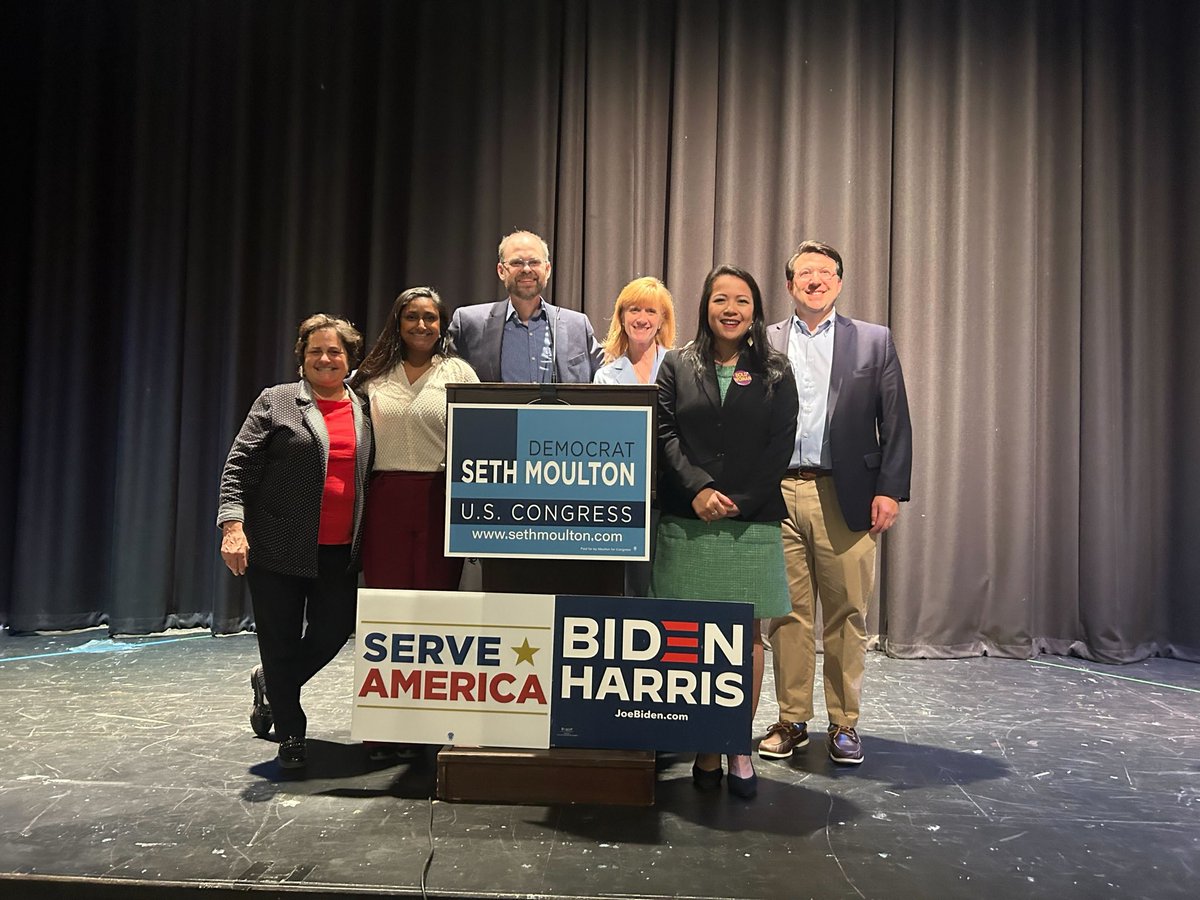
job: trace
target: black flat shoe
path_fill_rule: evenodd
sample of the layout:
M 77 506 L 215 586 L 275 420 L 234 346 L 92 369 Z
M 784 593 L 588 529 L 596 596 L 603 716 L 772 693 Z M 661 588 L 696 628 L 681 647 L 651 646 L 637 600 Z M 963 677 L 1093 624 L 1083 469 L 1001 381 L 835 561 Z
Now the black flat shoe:
M 281 768 L 288 769 L 297 769 L 304 768 L 307 762 L 305 737 L 289 737 L 281 740 L 278 751 L 277 760 Z
M 373 762 L 387 762 L 412 759 L 417 755 L 417 748 L 410 744 L 386 742 L 365 742 L 367 749 L 368 759 Z
M 756 796 L 758 785 L 758 777 L 755 772 L 746 777 L 739 777 L 730 772 L 727 781 L 727 786 L 730 793 L 742 799 L 751 799 Z
M 268 737 L 273 725 L 273 714 L 267 698 L 265 676 L 261 665 L 257 665 L 251 670 L 250 679 L 254 697 L 253 709 L 250 715 L 250 724 L 255 735 L 264 739 Z
M 696 787 L 703 790 L 711 790 L 719 787 L 723 774 L 723 770 L 719 767 L 714 770 L 705 770 L 700 768 L 694 764 L 692 771 L 693 782 Z

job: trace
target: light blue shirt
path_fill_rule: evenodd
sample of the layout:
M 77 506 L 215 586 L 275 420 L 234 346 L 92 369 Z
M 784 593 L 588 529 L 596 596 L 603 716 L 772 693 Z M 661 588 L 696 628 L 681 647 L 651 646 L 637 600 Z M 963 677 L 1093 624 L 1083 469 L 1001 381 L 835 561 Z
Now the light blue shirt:
M 632 363 L 627 356 L 623 355 L 597 370 L 593 383 L 611 385 L 635 385 L 640 384 Z M 655 383 L 658 371 L 667 349 L 656 342 L 654 360 L 648 384 Z
M 828 404 L 834 344 L 834 331 L 836 312 L 831 310 L 830 314 L 817 328 L 815 333 L 809 331 L 808 326 L 794 314 L 788 340 L 788 354 L 798 389 L 799 403 L 796 443 L 789 467 L 810 467 L 831 468 L 831 455 L 827 437 Z
M 539 300 L 539 304 L 527 323 L 522 322 L 510 298 L 507 302 L 502 338 L 500 368 L 502 381 L 508 383 L 546 383 L 554 381 L 554 370 L 553 335 L 548 323 L 548 315 L 543 301 Z

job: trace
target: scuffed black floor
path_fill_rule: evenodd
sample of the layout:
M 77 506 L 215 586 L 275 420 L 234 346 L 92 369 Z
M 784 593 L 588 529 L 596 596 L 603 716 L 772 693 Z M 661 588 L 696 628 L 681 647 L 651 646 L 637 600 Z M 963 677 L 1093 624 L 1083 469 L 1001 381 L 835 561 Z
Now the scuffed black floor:
M 0 888 L 6 896 L 418 896 L 433 833 L 426 893 L 438 897 L 926 898 L 931 897 L 1180 898 L 1200 895 L 1200 666 L 1165 659 L 1112 668 L 1052 657 L 1035 660 L 897 661 L 872 653 L 867 672 L 866 764 L 846 771 L 831 764 L 819 739 L 787 761 L 758 763 L 760 795 L 751 803 L 693 790 L 688 757 L 662 756 L 655 808 L 490 806 L 432 803 L 436 770 L 431 750 L 403 763 L 375 764 L 348 736 L 352 663 L 348 649 L 306 689 L 311 760 L 306 780 L 286 780 L 273 762 L 274 746 L 249 732 L 247 672 L 257 657 L 253 635 L 214 639 L 198 632 L 111 641 L 97 631 L 68 635 L 0 638 Z M 773 722 L 774 704 L 765 700 L 757 725 Z

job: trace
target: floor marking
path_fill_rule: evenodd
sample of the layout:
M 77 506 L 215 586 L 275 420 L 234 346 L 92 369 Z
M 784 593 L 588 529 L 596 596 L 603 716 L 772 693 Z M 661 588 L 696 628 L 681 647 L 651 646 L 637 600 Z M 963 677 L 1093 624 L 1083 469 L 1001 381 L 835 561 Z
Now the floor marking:
M 1129 681 L 1152 686 L 1200 694 L 1200 689 L 1137 678 L 1118 674 L 1099 671 L 1083 667 L 1050 662 L 1041 660 L 1031 660 L 1030 664 L 1052 667 L 1090 674 L 1098 676 Z
M 213 637 L 209 634 L 163 639 L 136 643 L 119 643 L 110 639 L 88 641 L 83 645 L 65 650 L 16 657 L 0 658 L 0 665 L 12 662 L 63 656 L 82 653 L 118 653 L 138 651 L 148 646 Z

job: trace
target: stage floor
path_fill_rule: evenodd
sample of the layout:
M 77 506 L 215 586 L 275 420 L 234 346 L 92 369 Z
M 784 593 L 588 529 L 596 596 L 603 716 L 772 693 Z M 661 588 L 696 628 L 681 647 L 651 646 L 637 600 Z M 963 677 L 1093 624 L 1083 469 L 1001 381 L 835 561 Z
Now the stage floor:
M 255 738 L 248 727 L 248 671 L 258 655 L 253 635 L 214 638 L 196 631 L 113 641 L 92 630 L 71 635 L 0 637 L 0 886 L 5 897 L 297 896 L 420 895 L 423 869 L 430 897 L 928 898 L 932 897 L 1189 898 L 1200 895 L 1200 666 L 1168 659 L 1112 668 L 1071 659 L 902 661 L 871 653 L 866 676 L 865 763 L 857 768 L 835 768 L 818 739 L 785 762 L 758 761 L 760 796 L 749 802 L 693 790 L 689 757 L 662 756 L 654 808 L 502 806 L 432 802 L 436 769 L 431 751 L 405 763 L 377 764 L 349 736 L 350 647 L 306 689 L 311 759 L 306 780 L 284 780 L 273 761 L 275 745 Z M 761 733 L 774 719 L 775 704 L 767 698 L 756 723 Z

